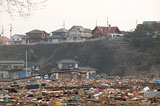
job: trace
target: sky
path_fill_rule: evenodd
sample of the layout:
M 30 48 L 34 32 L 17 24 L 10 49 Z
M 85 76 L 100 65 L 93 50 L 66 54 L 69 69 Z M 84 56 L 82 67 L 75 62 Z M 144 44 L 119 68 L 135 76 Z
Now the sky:
M 108 21 L 111 26 L 118 26 L 120 30 L 129 31 L 135 29 L 136 25 L 136 20 L 139 24 L 145 21 L 160 21 L 160 0 L 48 0 L 47 4 L 46 2 L 46 7 L 42 10 L 38 10 L 32 11 L 35 13 L 34 14 L 27 18 L 20 17 L 12 18 L 11 18 L 9 14 L 5 12 L 0 12 L 0 27 L 4 26 L 4 35 L 9 37 L 10 35 L 9 31 L 11 23 L 13 28 L 12 34 L 24 34 L 34 29 L 44 30 L 50 33 L 51 32 L 58 29 L 63 27 L 63 23 L 65 22 L 65 28 L 68 29 L 72 27 L 74 25 L 78 25 L 82 26 L 86 28 L 94 29 L 96 22 L 98 26 L 107 26 L 107 18 L 108 16 Z M 0 28 L 0 32 L 1 30 L 3 28 Z

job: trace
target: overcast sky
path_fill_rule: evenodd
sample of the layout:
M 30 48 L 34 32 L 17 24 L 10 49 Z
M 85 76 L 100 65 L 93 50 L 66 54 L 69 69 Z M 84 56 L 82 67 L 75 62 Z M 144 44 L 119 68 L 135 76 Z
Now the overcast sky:
M 9 17 L 9 15 L 4 12 L 0 12 L 0 26 L 4 26 L 5 28 L 5 35 L 9 36 L 9 24 L 12 23 L 13 27 L 13 34 L 23 34 L 31 30 L 36 29 L 45 30 L 48 32 L 50 32 L 63 27 L 63 20 L 65 20 L 65 25 L 67 29 L 71 28 L 74 25 L 80 25 L 87 28 L 93 29 L 96 25 L 96 19 L 97 21 L 97 25 L 100 26 L 107 26 L 107 16 L 109 20 L 109 24 L 111 24 L 111 26 L 118 26 L 120 30 L 123 30 L 128 31 L 134 29 L 136 26 L 136 20 L 138 20 L 138 23 L 142 23 L 144 21 L 160 21 L 160 0 L 49 0 L 46 4 L 46 8 L 42 10 L 34 11 L 34 15 L 33 15 L 26 19 L 20 18 L 15 18 L 14 20 Z M 1 32 L 1 27 L 0 30 Z

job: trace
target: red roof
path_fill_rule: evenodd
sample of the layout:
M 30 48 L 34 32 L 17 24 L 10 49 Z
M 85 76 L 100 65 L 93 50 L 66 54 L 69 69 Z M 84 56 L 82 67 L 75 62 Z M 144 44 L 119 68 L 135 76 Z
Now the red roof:
M 119 28 L 117 27 L 107 27 L 97 26 L 96 28 L 100 31 L 103 36 L 105 36 L 109 34 L 110 33 L 115 33 L 115 31 Z
M 10 41 L 10 39 L 8 37 L 4 36 L 0 36 L 0 40 L 6 41 Z

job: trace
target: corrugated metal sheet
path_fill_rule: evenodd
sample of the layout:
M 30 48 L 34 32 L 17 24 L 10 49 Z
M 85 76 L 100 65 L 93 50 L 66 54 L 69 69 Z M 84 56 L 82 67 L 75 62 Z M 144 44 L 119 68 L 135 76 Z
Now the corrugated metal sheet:
M 144 95 L 144 97 L 148 98 L 159 97 L 160 97 L 160 91 L 148 91 L 150 92 L 145 92 Z

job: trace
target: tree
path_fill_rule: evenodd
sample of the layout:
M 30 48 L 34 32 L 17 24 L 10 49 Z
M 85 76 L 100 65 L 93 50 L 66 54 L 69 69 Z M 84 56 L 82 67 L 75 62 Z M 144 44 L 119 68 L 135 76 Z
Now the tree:
M 0 12 L 6 11 L 7 12 L 11 15 L 14 16 L 12 15 L 24 16 L 28 16 L 32 13 L 34 9 L 40 9 L 44 7 L 44 3 L 48 0 L 0 0 Z
M 151 24 L 139 24 L 133 33 L 135 35 L 143 36 L 148 35 L 155 36 L 159 36 L 160 34 L 159 35 L 160 31 L 160 23 L 159 22 L 155 22 Z

